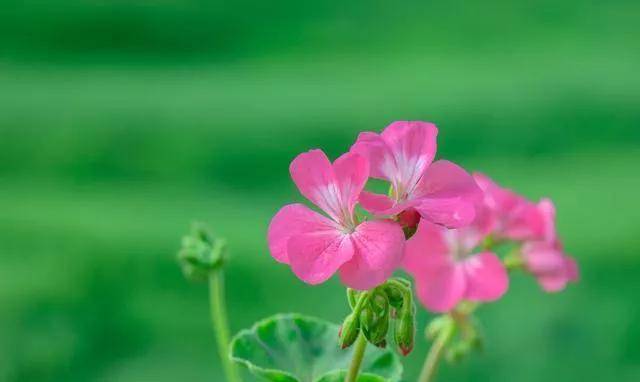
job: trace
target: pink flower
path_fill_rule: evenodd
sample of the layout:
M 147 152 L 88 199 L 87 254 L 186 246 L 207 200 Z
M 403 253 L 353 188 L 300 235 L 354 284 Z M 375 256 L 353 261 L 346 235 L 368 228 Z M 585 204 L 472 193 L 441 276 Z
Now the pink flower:
M 509 282 L 506 270 L 497 255 L 491 252 L 474 253 L 473 250 L 480 242 L 484 234 L 474 226 L 449 230 L 422 219 L 419 224 L 417 232 L 406 244 L 403 266 L 415 279 L 418 298 L 429 309 L 436 312 L 445 312 L 451 310 L 462 300 L 479 301 L 493 301 L 498 299 L 506 292 Z
M 302 194 L 327 214 L 328 218 L 300 204 L 285 205 L 272 219 L 268 232 L 268 241 L 271 254 L 278 262 L 289 264 L 296 276 L 308 284 L 318 284 L 326 281 L 338 270 L 344 284 L 352 288 L 364 290 L 377 286 L 388 278 L 401 261 L 404 247 L 404 235 L 400 225 L 390 220 L 357 222 L 353 212 L 357 200 L 367 180 L 369 173 L 369 164 L 365 157 L 352 153 L 344 154 L 332 164 L 321 150 L 312 150 L 295 157 L 290 166 L 290 172 L 293 180 Z
M 564 253 L 563 247 L 557 236 L 555 224 L 555 207 L 550 199 L 543 199 L 538 203 L 537 208 L 543 219 L 543 234 L 541 240 L 530 241 L 525 243 L 522 248 L 522 254 L 526 269 L 536 277 L 542 289 L 548 292 L 555 292 L 564 289 L 567 284 L 578 280 L 579 276 L 578 266 L 574 259 Z
M 499 239 L 522 240 L 528 240 L 541 238 L 544 233 L 544 221 L 536 205 L 523 197 L 508 189 L 502 188 L 485 175 L 480 173 L 474 173 L 473 176 L 476 182 L 484 193 L 482 213 L 486 215 L 484 218 L 486 224 L 490 226 L 490 230 L 493 235 Z
M 391 185 L 391 196 L 363 192 L 360 197 L 360 204 L 368 211 L 377 215 L 396 215 L 407 209 L 415 209 L 422 217 L 430 221 L 450 227 L 459 227 L 472 223 L 475 213 L 474 202 L 481 194 L 472 177 L 460 167 L 448 161 L 441 160 L 433 162 L 436 150 L 437 127 L 433 124 L 419 121 L 398 121 L 391 124 L 380 134 L 369 132 L 362 132 L 350 152 L 358 153 L 368 158 L 371 165 L 371 177 L 389 181 Z

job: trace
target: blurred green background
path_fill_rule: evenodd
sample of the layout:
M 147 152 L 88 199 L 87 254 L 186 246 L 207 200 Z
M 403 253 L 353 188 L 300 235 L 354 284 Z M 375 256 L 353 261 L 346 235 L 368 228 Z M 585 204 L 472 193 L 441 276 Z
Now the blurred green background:
M 439 155 L 481 171 L 535 199 L 547 195 L 555 200 L 566 247 L 581 264 L 582 281 L 559 295 L 544 295 L 531 278 L 516 275 L 506 298 L 479 311 L 487 341 L 485 351 L 455 367 L 443 366 L 441 381 L 640 381 L 640 237 L 639 233 L 640 97 L 639 2 L 635 1 L 365 1 L 326 1 L 76 0 L 56 1 L 3 0 L 0 15 L 0 381 L 223 381 L 208 320 L 206 286 L 186 283 L 176 265 L 175 253 L 191 219 L 202 219 L 230 241 L 233 259 L 226 275 L 233 332 L 275 312 L 297 311 L 339 322 L 347 310 L 343 289 L 336 280 L 317 287 L 306 286 L 268 256 L 265 234 L 270 217 L 284 204 L 301 198 L 288 177 L 288 163 L 299 152 L 320 146 L 333 158 L 349 148 L 360 130 L 379 130 L 396 119 L 421 119 L 439 124 Z M 421 310 L 418 345 L 406 361 L 406 380 L 414 381 L 427 348 L 420 334 L 429 316 Z

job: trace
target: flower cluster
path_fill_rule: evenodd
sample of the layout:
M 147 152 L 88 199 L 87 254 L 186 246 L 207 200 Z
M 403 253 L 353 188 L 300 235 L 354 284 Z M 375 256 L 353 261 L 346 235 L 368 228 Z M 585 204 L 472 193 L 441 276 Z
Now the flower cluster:
M 435 161 L 437 129 L 432 123 L 399 121 L 391 124 L 380 133 L 362 132 L 350 150 L 332 163 L 321 150 L 311 150 L 296 157 L 290 165 L 291 177 L 302 194 L 326 214 L 321 214 L 301 204 L 287 204 L 272 219 L 268 232 L 268 242 L 271 255 L 278 261 L 289 265 L 298 278 L 309 284 L 320 284 L 338 272 L 344 285 L 357 290 L 369 290 L 384 283 L 396 269 L 402 268 L 415 278 L 418 298 L 429 310 L 447 312 L 463 300 L 483 302 L 496 300 L 506 292 L 509 282 L 505 263 L 493 249 L 497 244 L 511 243 L 517 250 L 509 256 L 511 264 L 534 275 L 545 291 L 557 291 L 578 277 L 576 262 L 564 253 L 562 245 L 556 234 L 554 205 L 547 199 L 533 203 L 509 190 L 502 188 L 483 174 L 470 174 L 454 163 L 444 160 Z M 364 191 L 368 178 L 380 179 L 389 183 L 388 195 Z M 369 214 L 365 216 L 355 211 L 357 203 Z

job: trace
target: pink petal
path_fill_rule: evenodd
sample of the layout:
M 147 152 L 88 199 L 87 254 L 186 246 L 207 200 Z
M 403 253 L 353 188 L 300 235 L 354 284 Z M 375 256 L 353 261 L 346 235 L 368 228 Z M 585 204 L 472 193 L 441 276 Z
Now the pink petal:
M 398 224 L 389 220 L 379 220 L 377 221 L 367 221 L 360 224 L 350 236 L 355 250 L 352 260 L 342 266 L 340 270 L 340 277 L 344 284 L 354 289 L 363 290 L 371 289 L 387 280 L 401 263 L 404 250 L 404 233 Z
M 301 233 L 319 231 L 334 231 L 337 227 L 332 221 L 301 204 L 291 204 L 283 207 L 278 212 L 272 219 L 269 226 L 267 235 L 268 243 L 271 255 L 279 262 L 289 264 L 289 259 L 287 252 L 287 244 L 290 237 Z
M 360 194 L 359 201 L 361 206 L 367 211 L 378 216 L 382 216 L 395 215 L 416 204 L 414 201 L 401 202 L 396 204 L 392 199 L 385 195 L 372 193 L 370 192 L 364 191 Z
M 415 234 L 406 242 L 403 263 L 403 268 L 409 273 L 417 277 L 423 269 L 437 267 L 444 263 L 449 263 L 449 248 L 445 237 L 446 229 L 422 219 L 419 223 Z
M 546 223 L 544 218 L 537 206 L 523 199 L 520 205 L 508 212 L 504 219 L 503 228 L 496 234 L 514 240 L 535 240 L 542 239 L 545 235 Z
M 362 155 L 369 160 L 370 166 L 370 176 L 377 179 L 387 180 L 391 180 L 390 175 L 390 168 L 395 170 L 395 163 L 390 150 L 380 135 L 372 132 L 361 132 L 356 141 L 349 151 Z
M 466 259 L 461 263 L 466 277 L 467 286 L 465 294 L 465 298 L 472 301 L 493 301 L 501 297 L 507 291 L 509 283 L 507 272 L 499 258 L 494 253 L 488 252 L 484 252 L 470 257 Z
M 511 190 L 500 187 L 495 182 L 485 175 L 480 173 L 474 173 L 473 175 L 474 179 L 483 192 L 484 196 L 485 202 L 489 208 L 497 212 L 504 214 L 514 210 L 520 204 L 524 201 L 524 198 L 511 191 Z
M 404 193 L 415 186 L 424 171 L 433 160 L 436 150 L 436 143 L 437 129 L 434 124 L 417 121 L 398 121 L 391 124 L 379 135 L 369 132 L 361 133 L 351 150 L 367 157 L 371 164 L 371 176 L 376 178 L 390 181 L 396 190 L 400 190 Z
M 463 227 L 469 225 L 475 219 L 475 204 L 460 198 L 444 199 L 430 199 L 424 198 L 415 208 L 423 218 L 438 224 L 451 228 Z
M 531 242 L 524 245 L 522 249 L 523 258 L 528 270 L 535 275 L 554 274 L 561 274 L 565 268 L 565 256 L 559 249 L 544 242 Z
M 367 159 L 359 154 L 351 153 L 345 153 L 336 160 L 333 165 L 333 169 L 337 183 L 343 208 L 347 208 L 349 215 L 353 214 L 353 208 L 369 177 L 369 163 Z
M 419 223 L 417 231 L 412 238 L 407 241 L 405 248 L 405 256 L 403 262 L 403 268 L 415 278 L 419 300 L 429 309 L 438 312 L 449 311 L 463 298 L 465 287 L 464 273 L 462 268 L 455 265 L 449 253 L 448 243 L 445 239 L 446 229 L 422 219 Z
M 408 188 L 412 188 L 418 181 L 424 172 L 434 159 L 436 151 L 436 140 L 438 131 L 435 124 L 418 121 L 396 121 L 389 125 L 381 134 L 381 136 L 387 144 L 393 154 L 395 161 L 397 174 L 393 177 Z
M 565 256 L 565 270 L 568 280 L 572 282 L 575 282 L 579 280 L 580 276 L 579 268 L 575 259 L 569 256 Z
M 550 293 L 562 291 L 566 287 L 568 280 L 564 275 L 560 274 L 550 274 L 548 275 L 543 275 L 538 277 L 537 279 L 540 286 L 545 292 L 550 292 Z
M 449 161 L 441 160 L 435 162 L 427 169 L 413 193 L 412 198 L 418 202 L 416 209 L 425 218 L 439 224 L 454 228 L 470 224 L 474 219 L 476 206 L 482 197 L 482 193 L 472 177 L 460 167 Z
M 293 271 L 300 279 L 309 284 L 315 285 L 326 281 L 345 263 L 352 259 L 354 252 L 354 248 L 349 236 L 337 229 L 331 231 L 327 230 L 297 234 L 293 236 L 289 239 L 287 248 L 290 264 Z
M 466 287 L 466 282 L 463 268 L 451 262 L 435 268 L 429 268 L 422 271 L 420 278 L 416 278 L 416 288 L 418 297 L 424 306 L 430 310 L 436 312 L 446 312 L 451 310 L 463 299 Z
M 537 205 L 537 209 L 541 215 L 543 236 L 543 240 L 549 243 L 553 243 L 557 241 L 556 222 L 556 211 L 555 206 L 550 199 L 544 198 Z
M 332 165 L 326 155 L 320 150 L 311 150 L 296 157 L 290 165 L 290 173 L 293 180 L 300 191 L 305 197 L 318 206 L 334 219 L 339 220 L 342 215 L 341 210 L 341 205 L 340 194 L 336 185 L 336 181 Z

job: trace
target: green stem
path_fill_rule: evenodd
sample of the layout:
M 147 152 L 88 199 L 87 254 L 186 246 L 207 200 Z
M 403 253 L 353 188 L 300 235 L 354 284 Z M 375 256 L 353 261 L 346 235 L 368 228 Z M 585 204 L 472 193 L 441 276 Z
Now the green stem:
M 221 270 L 212 270 L 209 276 L 209 284 L 210 310 L 213 327 L 216 337 L 219 356 L 228 382 L 242 382 L 236 367 L 232 362 L 229 356 L 229 348 L 230 338 L 224 293 L 224 278 Z
M 355 346 L 354 352 L 350 366 L 345 382 L 356 382 L 363 359 L 367 345 L 367 341 L 363 334 L 361 333 L 356 341 Z
M 450 328 L 444 328 L 439 334 L 431 348 L 424 363 L 422 371 L 418 380 L 418 382 L 430 382 L 434 381 L 436 371 L 443 354 L 445 348 L 451 337 L 452 331 Z

